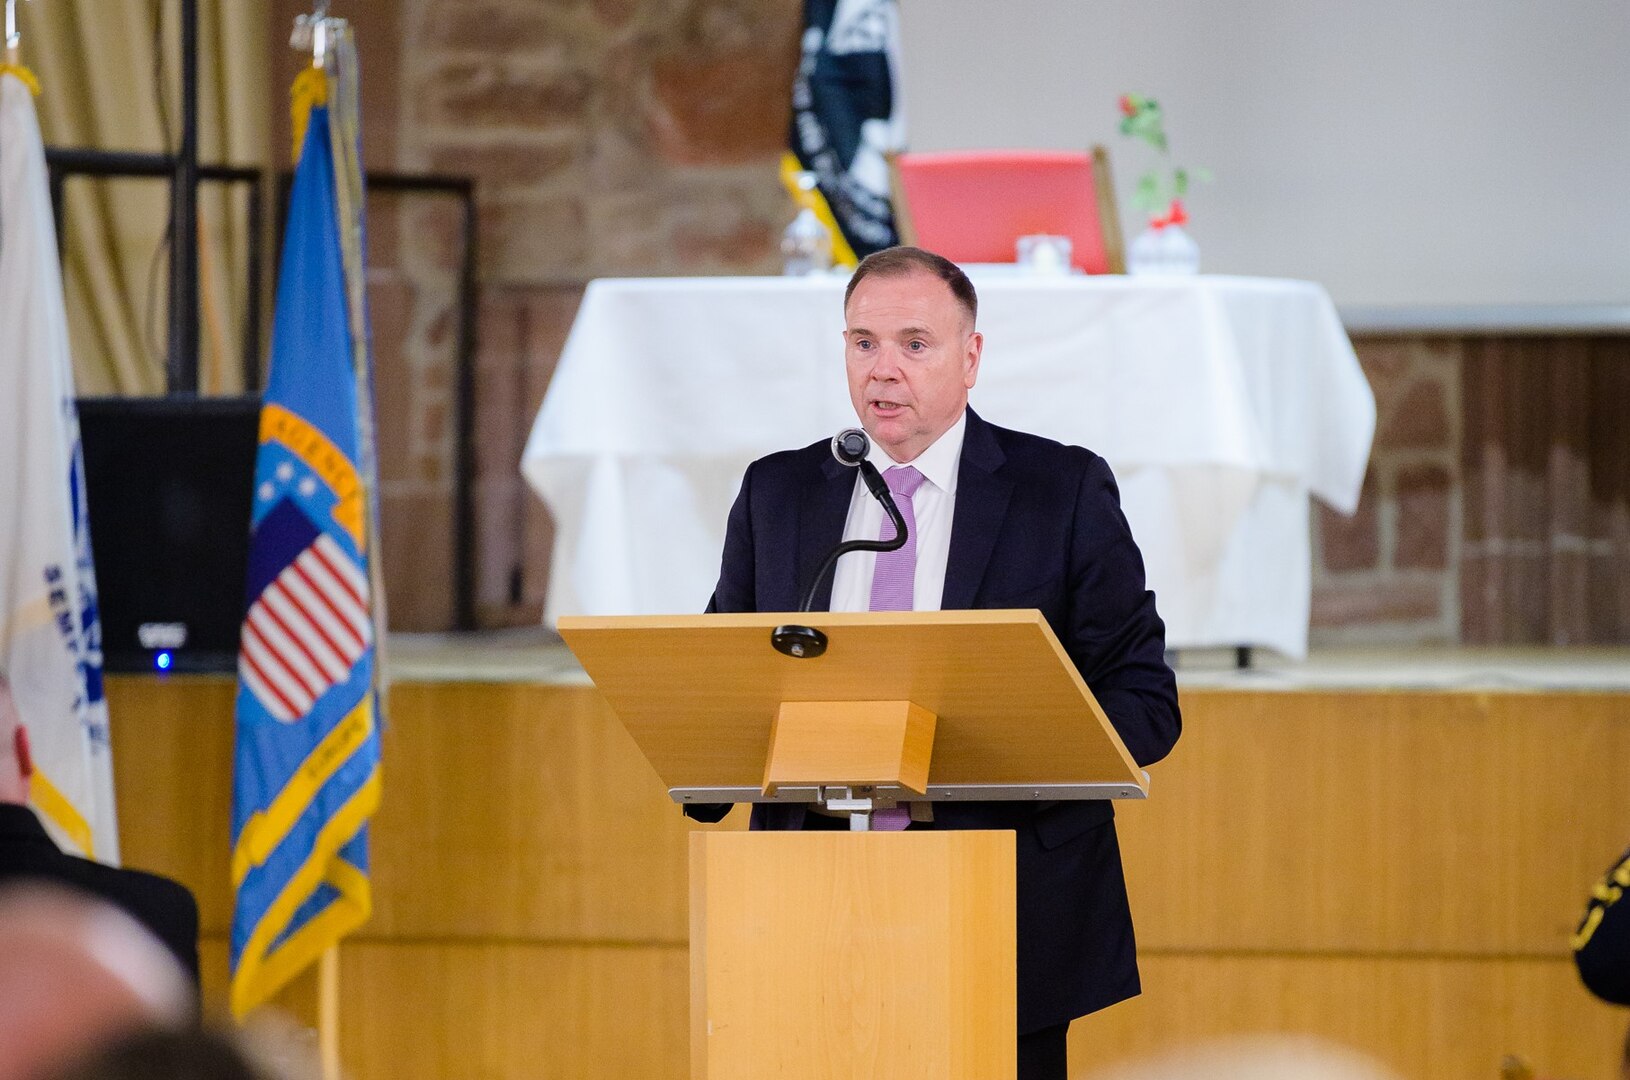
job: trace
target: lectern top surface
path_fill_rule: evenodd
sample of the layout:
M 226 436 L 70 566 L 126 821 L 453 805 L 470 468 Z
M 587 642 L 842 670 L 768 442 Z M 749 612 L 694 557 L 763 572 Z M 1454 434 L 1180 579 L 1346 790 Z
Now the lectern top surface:
M 762 781 L 773 718 L 782 702 L 912 701 L 937 715 L 929 783 L 936 785 L 997 785 L 1144 784 L 1143 778 L 1041 613 L 1032 609 L 883 613 L 782 613 L 560 618 L 561 635 L 669 788 L 757 787 Z M 780 654 L 770 644 L 771 631 L 785 623 L 803 623 L 825 632 L 830 643 L 823 656 L 799 659 Z

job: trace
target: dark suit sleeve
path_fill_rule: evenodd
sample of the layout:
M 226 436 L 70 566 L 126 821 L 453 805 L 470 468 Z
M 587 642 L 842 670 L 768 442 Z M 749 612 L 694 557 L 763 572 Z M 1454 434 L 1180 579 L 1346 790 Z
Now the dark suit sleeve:
M 1174 678 L 1165 658 L 1164 625 L 1156 611 L 1154 594 L 1146 589 L 1143 561 L 1120 506 L 1118 488 L 1108 464 L 1094 454 L 1083 474 L 1076 501 L 1068 577 L 1069 608 L 1065 647 L 1138 765 L 1146 766 L 1167 756 L 1182 729 Z
M 198 988 L 200 976 L 198 952 L 199 917 L 196 901 L 190 889 L 173 879 L 139 870 L 109 868 L 111 877 L 117 875 L 109 885 L 109 895 L 151 929 L 167 946 L 192 979 L 194 989 Z
M 754 611 L 755 575 L 750 503 L 754 466 L 750 466 L 744 475 L 740 491 L 729 515 L 719 580 L 706 608 L 707 613 Z M 723 819 L 732 808 L 733 804 L 687 804 L 681 808 L 685 816 L 704 823 L 715 823 Z
M 201 986 L 201 977 L 198 953 L 198 914 L 196 902 L 190 890 L 176 883 L 174 887 L 176 895 L 173 901 L 175 914 L 176 935 L 173 946 L 179 959 L 191 978 L 195 990 Z
M 719 580 L 706 608 L 707 613 L 725 612 L 730 613 L 755 611 L 755 572 L 751 509 L 751 491 L 756 463 L 749 466 L 744 475 L 740 490 L 729 514 Z
M 1623 1005 L 1630 1005 L 1630 850 L 1627 850 L 1617 865 L 1604 876 L 1594 889 L 1583 919 L 1574 939 L 1575 958 L 1581 978 L 1590 991 L 1604 1000 Z

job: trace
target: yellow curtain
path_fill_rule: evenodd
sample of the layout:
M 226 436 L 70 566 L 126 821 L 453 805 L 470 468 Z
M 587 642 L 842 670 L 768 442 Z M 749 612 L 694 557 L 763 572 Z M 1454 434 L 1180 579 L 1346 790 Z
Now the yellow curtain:
M 152 153 L 174 151 L 180 139 L 180 0 L 41 0 L 19 5 L 23 62 L 39 75 L 43 91 L 37 102 L 49 145 Z M 168 184 L 161 180 L 81 178 L 69 179 L 65 195 L 64 273 L 78 386 L 81 393 L 156 394 L 164 392 L 168 291 Z M 205 164 L 263 166 L 269 159 L 270 112 L 267 97 L 270 25 L 261 6 L 236 0 L 199 0 L 199 156 Z M 200 193 L 200 389 L 209 394 L 242 390 L 241 366 L 248 243 L 246 189 L 209 184 Z

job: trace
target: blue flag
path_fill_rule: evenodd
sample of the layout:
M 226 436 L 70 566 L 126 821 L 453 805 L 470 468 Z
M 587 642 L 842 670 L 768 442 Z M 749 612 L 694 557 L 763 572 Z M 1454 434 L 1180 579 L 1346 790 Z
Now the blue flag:
M 329 107 L 311 108 L 292 190 L 273 326 L 269 380 L 262 408 L 255 484 L 245 620 L 240 645 L 233 821 L 232 870 L 236 903 L 231 939 L 232 1008 L 240 1017 L 267 999 L 370 915 L 366 825 L 380 798 L 373 587 L 370 576 L 371 491 L 366 348 L 359 348 L 351 304 L 360 291 L 348 287 L 348 237 L 361 235 L 347 227 L 345 158 L 337 169 Z

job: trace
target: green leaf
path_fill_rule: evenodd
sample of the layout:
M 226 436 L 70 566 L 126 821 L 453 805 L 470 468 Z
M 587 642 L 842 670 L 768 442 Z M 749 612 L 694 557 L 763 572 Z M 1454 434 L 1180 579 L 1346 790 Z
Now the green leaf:
M 1157 175 L 1151 171 L 1140 177 L 1133 195 L 1133 204 L 1139 209 L 1145 211 L 1151 211 L 1161 205 L 1160 184 Z

